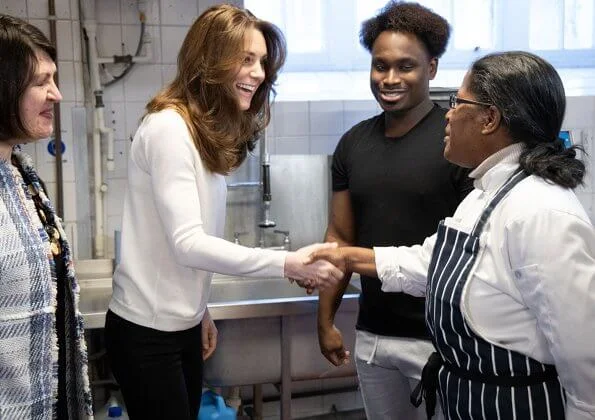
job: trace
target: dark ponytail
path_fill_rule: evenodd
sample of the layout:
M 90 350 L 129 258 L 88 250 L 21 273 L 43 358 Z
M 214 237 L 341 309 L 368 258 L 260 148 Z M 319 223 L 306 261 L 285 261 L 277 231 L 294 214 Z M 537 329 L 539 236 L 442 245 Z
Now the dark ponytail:
M 578 150 L 584 151 L 581 146 L 573 146 L 567 149 L 564 146 L 561 140 L 548 143 L 537 143 L 533 145 L 527 144 L 527 146 L 520 156 L 520 165 L 526 172 L 540 177 L 560 186 L 573 189 L 582 184 L 585 173 L 585 164 L 576 157 Z
M 527 172 L 566 188 L 574 188 L 582 184 L 585 173 L 585 165 L 577 156 L 577 150 L 583 150 L 575 145 L 567 149 L 558 137 L 563 121 L 566 105 L 566 99 L 562 81 L 553 66 L 541 58 L 533 54 L 521 51 L 488 54 L 474 63 L 469 73 L 469 87 L 479 101 L 492 104 L 500 110 L 503 122 L 513 140 L 524 144 L 525 148 L 520 157 L 520 165 Z

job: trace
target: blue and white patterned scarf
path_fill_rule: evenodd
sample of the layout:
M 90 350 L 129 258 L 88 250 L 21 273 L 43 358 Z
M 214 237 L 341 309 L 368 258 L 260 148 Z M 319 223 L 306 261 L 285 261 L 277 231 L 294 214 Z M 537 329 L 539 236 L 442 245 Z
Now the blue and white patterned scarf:
M 37 214 L 32 194 L 38 193 L 48 219 L 60 232 L 61 257 L 65 267 L 65 333 L 66 365 L 60 367 L 66 371 L 66 404 L 70 419 L 93 419 L 91 395 L 88 376 L 87 354 L 82 316 L 78 308 L 79 287 L 75 278 L 70 249 L 61 222 L 41 185 L 30 158 L 22 153 L 14 151 L 13 155 L 26 176 L 22 177 L 18 170 L 9 162 L 0 160 L 0 420 L 50 420 L 56 417 L 55 404 L 58 391 L 58 358 L 56 320 L 57 281 L 54 258 L 51 253 L 49 239 Z

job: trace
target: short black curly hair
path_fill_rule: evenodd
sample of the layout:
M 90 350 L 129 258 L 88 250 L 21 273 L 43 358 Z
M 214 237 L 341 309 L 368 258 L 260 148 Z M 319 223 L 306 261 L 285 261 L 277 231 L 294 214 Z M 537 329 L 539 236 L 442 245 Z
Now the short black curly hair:
M 431 58 L 439 58 L 445 51 L 450 35 L 450 26 L 445 19 L 431 10 L 417 3 L 413 3 L 390 0 L 377 15 L 363 22 L 360 33 L 360 43 L 371 53 L 375 41 L 381 32 L 388 31 L 410 33 L 416 36 L 425 46 Z

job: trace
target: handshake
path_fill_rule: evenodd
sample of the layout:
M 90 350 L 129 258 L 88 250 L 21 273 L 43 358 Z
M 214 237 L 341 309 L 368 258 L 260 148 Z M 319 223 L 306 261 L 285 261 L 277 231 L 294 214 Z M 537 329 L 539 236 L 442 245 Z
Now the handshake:
M 289 252 L 285 260 L 284 275 L 292 283 L 295 281 L 299 286 L 305 288 L 309 295 L 316 289 L 323 290 L 328 287 L 336 286 L 344 279 L 346 275 L 351 275 L 348 271 L 346 262 L 342 255 L 337 243 L 323 243 L 306 246 L 294 252 Z

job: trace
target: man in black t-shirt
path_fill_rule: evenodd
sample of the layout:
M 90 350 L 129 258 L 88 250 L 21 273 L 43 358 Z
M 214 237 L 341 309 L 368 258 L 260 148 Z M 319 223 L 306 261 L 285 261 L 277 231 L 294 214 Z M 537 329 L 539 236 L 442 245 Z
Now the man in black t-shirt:
M 389 2 L 377 16 L 363 23 L 360 38 L 361 42 L 372 54 L 370 77 L 372 92 L 384 112 L 353 127 L 341 139 L 334 154 L 332 168 L 333 190 L 330 218 L 325 240 L 338 242 L 340 246 L 409 246 L 422 243 L 424 239 L 434 233 L 440 220 L 453 214 L 459 203 L 473 187 L 467 171 L 451 164 L 443 157 L 443 143 L 446 111 L 433 103 L 429 96 L 429 81 L 435 77 L 439 58 L 444 52 L 451 32 L 446 20 L 418 4 Z M 424 299 L 400 293 L 384 293 L 377 278 L 363 278 L 357 326 L 355 360 L 366 413 L 369 419 L 425 419 L 423 406 L 416 410 L 409 402 L 409 395 L 420 378 L 422 368 L 433 349 L 424 324 Z M 349 352 L 344 348 L 341 333 L 333 324 L 347 281 L 341 287 L 321 292 L 318 316 L 318 329 L 320 348 L 325 357 L 336 366 L 349 361 Z

